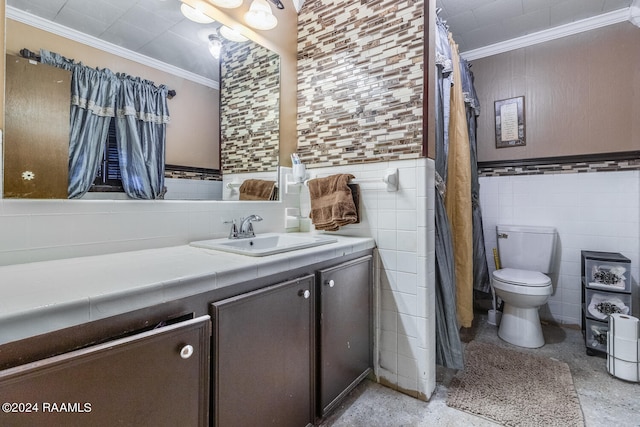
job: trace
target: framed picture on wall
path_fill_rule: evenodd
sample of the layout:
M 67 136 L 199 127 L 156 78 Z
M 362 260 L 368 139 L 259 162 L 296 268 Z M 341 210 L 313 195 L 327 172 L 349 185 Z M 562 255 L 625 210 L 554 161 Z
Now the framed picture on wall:
M 522 146 L 526 146 L 525 131 L 524 96 L 521 96 L 502 100 L 494 101 L 495 111 L 495 126 L 496 148 L 500 148 Z

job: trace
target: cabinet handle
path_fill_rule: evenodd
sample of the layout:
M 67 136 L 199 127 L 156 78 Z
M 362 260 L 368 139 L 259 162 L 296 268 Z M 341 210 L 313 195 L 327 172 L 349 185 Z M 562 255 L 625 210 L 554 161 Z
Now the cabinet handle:
M 330 280 L 325 283 L 330 287 L 334 287 L 335 285 L 335 284 L 334 280 Z
M 182 359 L 186 359 L 190 358 L 193 354 L 194 353 L 194 349 L 193 346 L 189 345 L 185 345 L 180 351 L 180 356 Z
M 306 299 L 308 299 L 309 298 L 311 293 L 310 292 L 309 290 L 300 290 L 298 294 Z

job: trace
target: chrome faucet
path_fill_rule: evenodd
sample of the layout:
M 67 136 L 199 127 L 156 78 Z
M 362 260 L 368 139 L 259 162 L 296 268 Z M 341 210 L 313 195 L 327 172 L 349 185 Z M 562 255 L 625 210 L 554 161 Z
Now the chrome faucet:
M 240 225 L 237 232 L 237 238 L 245 238 L 256 237 L 253 229 L 252 222 L 258 222 L 264 219 L 258 215 L 252 215 L 241 219 Z
M 231 239 L 237 239 L 238 237 L 238 230 L 236 224 L 236 220 L 234 219 L 229 221 L 224 221 L 225 224 L 231 224 L 230 232 L 229 233 L 228 238 Z

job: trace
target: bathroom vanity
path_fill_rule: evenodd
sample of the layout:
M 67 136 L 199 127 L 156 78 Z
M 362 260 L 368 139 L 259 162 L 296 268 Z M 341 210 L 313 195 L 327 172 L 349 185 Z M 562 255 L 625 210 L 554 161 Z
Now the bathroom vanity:
M 117 422 L 132 425 L 258 425 L 270 419 L 280 426 L 311 426 L 332 410 L 353 387 L 369 374 L 372 364 L 372 313 L 373 239 L 337 237 L 334 244 L 257 258 L 186 246 L 0 268 L 0 274 L 15 286 L 2 286 L 8 293 L 7 304 L 0 304 L 0 387 L 4 401 L 10 403 L 0 414 L 0 425 L 16 425 L 112 425 Z M 96 276 L 95 271 L 111 271 L 110 278 Z M 58 289 L 61 295 L 45 290 Z

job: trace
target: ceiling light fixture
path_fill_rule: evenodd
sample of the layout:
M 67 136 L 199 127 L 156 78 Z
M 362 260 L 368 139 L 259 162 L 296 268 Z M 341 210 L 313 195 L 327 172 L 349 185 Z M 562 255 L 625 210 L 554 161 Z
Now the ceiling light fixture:
M 208 44 L 208 48 L 210 53 L 215 59 L 219 59 L 221 54 L 222 48 L 222 43 L 220 39 L 217 35 L 211 33 L 208 37 L 209 41 Z
M 236 8 L 243 4 L 243 0 L 210 0 L 211 3 L 217 6 L 224 8 Z
M 279 9 L 284 9 L 284 4 L 279 0 L 269 0 Z
M 226 39 L 230 41 L 237 42 L 244 42 L 248 40 L 248 38 L 239 33 L 237 30 L 231 28 L 226 26 L 222 26 L 219 30 L 219 33 Z
M 253 0 L 248 12 L 245 13 L 244 18 L 248 25 L 259 30 L 269 30 L 275 28 L 277 24 L 277 19 L 273 14 L 267 0 Z
M 214 22 L 215 20 L 206 15 L 201 11 L 185 3 L 181 3 L 180 9 L 183 15 L 190 20 L 197 23 L 205 24 L 209 24 Z

